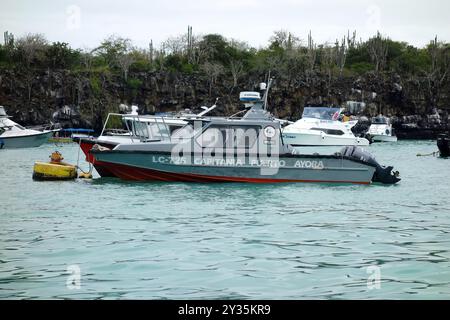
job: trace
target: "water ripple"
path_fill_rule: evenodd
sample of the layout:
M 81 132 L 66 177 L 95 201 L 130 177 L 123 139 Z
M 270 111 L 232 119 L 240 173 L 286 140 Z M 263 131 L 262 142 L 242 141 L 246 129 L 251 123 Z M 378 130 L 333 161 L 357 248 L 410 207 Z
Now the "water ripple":
M 39 183 L 31 181 L 31 168 L 35 160 L 47 159 L 54 146 L 49 145 L 33 150 L 0 150 L 0 169 L 2 173 L 0 196 L 0 299 L 131 299 L 135 298 L 172 299 L 312 299 L 420 299 L 444 299 L 450 297 L 450 203 L 448 185 L 440 182 L 450 179 L 449 162 L 432 157 L 418 158 L 415 154 L 435 151 L 434 142 L 400 142 L 396 144 L 375 144 L 369 147 L 381 163 L 393 163 L 404 179 L 395 187 L 369 186 L 336 186 L 311 184 L 253 185 L 241 184 L 133 183 L 110 179 L 96 179 L 89 181 Z M 367 286 L 369 265 L 381 267 L 381 289 L 369 290 Z M 65 286 L 69 275 L 67 267 L 76 265 L 81 271 L 81 288 L 72 290 Z M 67 145 L 60 149 L 68 162 L 76 163 L 77 149 L 75 145 Z

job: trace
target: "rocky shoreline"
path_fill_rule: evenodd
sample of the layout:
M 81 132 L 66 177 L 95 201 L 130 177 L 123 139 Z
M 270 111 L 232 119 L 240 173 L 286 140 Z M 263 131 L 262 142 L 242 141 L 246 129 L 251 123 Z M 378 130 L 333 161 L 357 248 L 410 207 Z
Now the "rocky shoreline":
M 55 71 L 49 70 L 37 72 L 31 80 L 16 70 L 0 69 L 0 105 L 4 105 L 13 120 L 28 126 L 59 122 L 64 127 L 81 127 L 92 128 L 99 132 L 108 112 L 120 112 L 119 108 L 121 104 L 137 104 L 140 108 L 140 113 L 153 114 L 159 112 L 180 111 L 188 108 L 196 112 L 200 106 L 213 104 L 216 97 L 220 97 L 219 106 L 214 115 L 227 115 L 235 113 L 239 109 L 238 92 L 245 90 L 252 90 L 259 81 L 264 78 L 264 74 L 253 74 L 245 81 L 241 81 L 234 87 L 232 81 L 225 77 L 216 80 L 210 92 L 210 79 L 201 74 L 194 73 L 189 75 L 173 72 L 148 72 L 130 73 L 130 78 L 135 79 L 136 85 L 124 84 L 121 78 L 112 74 L 99 72 L 93 73 L 59 70 Z M 394 128 L 399 139 L 435 139 L 437 134 L 449 131 L 449 113 L 445 108 L 448 94 L 443 96 L 442 109 L 430 108 L 425 105 L 426 98 L 414 91 L 414 80 L 403 81 L 393 74 L 382 77 L 370 73 L 365 76 L 340 78 L 332 82 L 330 86 L 325 85 L 323 76 L 319 74 L 313 76 L 299 75 L 289 81 L 281 78 L 275 80 L 270 96 L 269 102 L 273 113 L 278 117 L 295 121 L 300 117 L 304 105 L 334 105 L 348 108 L 348 101 L 357 101 L 365 107 L 358 111 L 356 116 L 360 121 L 355 129 L 356 133 L 363 133 L 370 125 L 370 118 L 380 112 L 391 117 Z

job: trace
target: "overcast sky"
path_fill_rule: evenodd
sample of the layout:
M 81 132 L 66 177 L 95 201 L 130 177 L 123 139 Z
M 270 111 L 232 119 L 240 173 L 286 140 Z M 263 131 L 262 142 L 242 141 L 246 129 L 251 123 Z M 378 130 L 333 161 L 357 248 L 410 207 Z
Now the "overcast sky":
M 151 38 L 156 45 L 168 37 L 186 32 L 188 24 L 192 26 L 194 34 L 217 33 L 246 42 L 255 47 L 265 46 L 274 30 L 287 30 L 306 40 L 310 29 L 317 43 L 334 42 L 335 38 L 340 38 L 350 30 L 357 30 L 358 38 L 366 39 L 378 30 L 394 40 L 406 41 L 417 46 L 425 46 L 436 34 L 440 40 L 450 42 L 450 1 L 446 0 L 352 0 L 335 1 L 331 0 L 147 0 L 128 0 L 124 1 L 102 0 L 61 0 L 57 1 L 43 0 L 0 0 L 0 28 L 2 32 L 8 30 L 18 37 L 29 32 L 45 34 L 48 40 L 66 42 L 77 48 L 93 48 L 109 35 L 114 34 L 132 39 L 134 44 L 143 48 L 147 47 Z

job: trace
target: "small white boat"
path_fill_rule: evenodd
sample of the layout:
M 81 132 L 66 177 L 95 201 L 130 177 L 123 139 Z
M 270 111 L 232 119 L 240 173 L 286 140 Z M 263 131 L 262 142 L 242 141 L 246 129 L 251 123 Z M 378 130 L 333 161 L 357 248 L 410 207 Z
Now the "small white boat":
M 368 133 L 374 142 L 396 142 L 397 138 L 394 133 L 394 130 L 391 123 L 389 118 L 381 115 L 372 118 L 372 123 L 369 128 Z
M 282 137 L 285 143 L 295 146 L 368 146 L 369 142 L 367 139 L 355 136 L 351 129 L 358 121 L 338 121 L 343 110 L 342 108 L 316 107 L 305 107 L 301 119 L 285 127 L 282 132 Z
M 19 124 L 9 119 L 5 111 L 4 107 L 0 106 L 0 148 L 19 148 L 38 147 L 49 140 L 53 132 L 49 130 L 44 131 L 40 131 L 28 129 L 25 128 Z

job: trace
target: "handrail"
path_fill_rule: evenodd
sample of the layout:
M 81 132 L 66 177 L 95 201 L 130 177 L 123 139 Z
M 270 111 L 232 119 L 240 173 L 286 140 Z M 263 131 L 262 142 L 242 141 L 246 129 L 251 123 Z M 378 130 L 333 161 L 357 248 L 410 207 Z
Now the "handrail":
M 167 132 L 168 132 L 169 142 L 171 142 L 171 136 L 170 129 L 166 123 L 164 117 L 162 117 L 163 123 L 166 128 Z
M 124 118 L 131 118 L 131 129 L 129 123 L 125 120 L 125 125 L 127 130 L 130 134 L 131 141 L 134 143 L 133 137 L 139 138 L 140 141 L 145 142 L 145 140 L 155 138 L 149 128 L 148 121 L 151 123 L 155 123 L 158 128 L 159 132 L 160 139 L 163 140 L 164 138 L 164 129 L 167 129 L 169 141 L 171 141 L 170 130 L 165 120 L 165 117 L 159 116 L 153 116 L 150 118 L 142 118 L 138 113 L 137 115 L 129 114 L 109 113 L 101 131 L 101 136 L 105 133 L 107 125 L 110 120 L 110 116 L 119 116 L 123 119 Z M 141 125 L 145 125 L 146 129 L 141 126 Z M 145 130 L 147 131 L 147 135 L 145 134 Z

